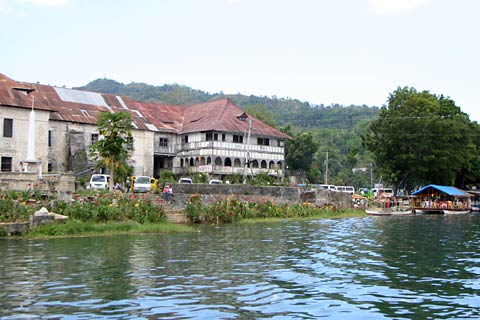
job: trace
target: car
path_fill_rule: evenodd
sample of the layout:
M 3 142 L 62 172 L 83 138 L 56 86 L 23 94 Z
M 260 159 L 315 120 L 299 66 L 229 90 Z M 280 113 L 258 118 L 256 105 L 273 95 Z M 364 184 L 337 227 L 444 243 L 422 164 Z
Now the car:
M 90 179 L 89 183 L 86 188 L 95 189 L 107 189 L 109 186 L 110 176 L 105 174 L 93 174 Z
M 191 178 L 180 178 L 178 182 L 180 184 L 192 184 L 193 182 Z
M 149 192 L 151 189 L 151 178 L 148 176 L 136 176 L 133 185 L 133 192 Z
M 214 179 L 213 179 L 209 181 L 209 184 L 222 184 L 222 180 Z

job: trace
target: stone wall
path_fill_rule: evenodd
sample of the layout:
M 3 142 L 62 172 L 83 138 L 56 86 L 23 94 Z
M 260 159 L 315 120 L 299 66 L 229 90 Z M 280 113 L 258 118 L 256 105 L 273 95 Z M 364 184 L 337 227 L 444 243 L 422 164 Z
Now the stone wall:
M 27 173 L 5 172 L 0 172 L 0 191 L 8 191 L 12 190 L 17 191 L 23 191 L 32 190 L 41 192 L 46 194 L 50 194 L 54 193 L 58 195 L 60 199 L 70 199 L 75 190 L 75 177 L 71 174 L 44 174 L 40 180 L 38 173 Z
M 316 206 L 322 207 L 331 205 L 340 208 L 352 208 L 352 198 L 348 193 L 336 192 L 325 190 L 312 189 L 295 187 L 265 186 L 254 186 L 239 184 L 226 184 L 220 185 L 198 184 L 171 184 L 175 198 L 175 206 L 178 208 L 183 208 L 193 194 L 197 194 L 201 196 L 202 202 L 205 204 L 215 201 L 222 197 L 233 195 L 244 201 L 260 201 L 258 200 L 270 201 L 277 204 L 286 203 L 296 204 L 306 202 L 315 203 Z

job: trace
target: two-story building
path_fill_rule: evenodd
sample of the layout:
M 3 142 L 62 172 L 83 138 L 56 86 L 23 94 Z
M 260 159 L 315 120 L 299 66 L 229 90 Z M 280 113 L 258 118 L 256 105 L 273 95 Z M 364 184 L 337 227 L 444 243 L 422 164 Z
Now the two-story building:
M 281 178 L 284 172 L 284 142 L 289 136 L 253 117 L 247 114 L 229 99 L 222 99 L 186 106 L 176 106 L 157 103 L 134 101 L 128 97 L 75 90 L 44 85 L 19 82 L 0 74 L 0 112 L 3 135 L 0 147 L 1 171 L 22 171 L 22 163 L 27 157 L 29 115 L 33 107 L 35 111 L 35 158 L 42 166 L 43 172 L 64 172 L 71 171 L 77 174 L 91 171 L 93 164 L 88 156 L 88 147 L 100 138 L 96 124 L 99 112 L 115 112 L 124 111 L 132 114 L 133 124 L 134 150 L 131 155 L 130 163 L 133 167 L 135 175 L 159 176 L 162 170 L 170 170 L 179 175 L 186 175 L 197 172 L 202 172 L 216 178 L 221 178 L 231 174 L 255 175 L 263 171 Z

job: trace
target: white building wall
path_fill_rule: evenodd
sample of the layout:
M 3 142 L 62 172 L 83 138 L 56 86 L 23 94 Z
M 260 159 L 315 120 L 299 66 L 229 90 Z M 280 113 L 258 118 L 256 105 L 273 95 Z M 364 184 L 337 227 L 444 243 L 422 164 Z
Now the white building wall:
M 134 175 L 144 175 L 153 176 L 154 172 L 154 149 L 155 151 L 154 143 L 155 141 L 154 132 L 150 131 L 133 130 L 132 134 L 134 142 L 134 149 L 131 160 L 129 162 L 134 168 Z
M 2 106 L 0 109 L 0 133 L 1 137 L 0 148 L 0 157 L 12 157 L 12 171 L 21 171 L 20 161 L 26 160 L 28 152 L 28 136 L 29 118 L 31 109 L 17 108 Z M 35 110 L 35 159 L 43 162 L 42 165 L 42 172 L 46 172 L 48 167 L 47 163 L 48 151 L 48 129 L 49 111 Z M 13 137 L 3 137 L 4 118 L 13 119 Z

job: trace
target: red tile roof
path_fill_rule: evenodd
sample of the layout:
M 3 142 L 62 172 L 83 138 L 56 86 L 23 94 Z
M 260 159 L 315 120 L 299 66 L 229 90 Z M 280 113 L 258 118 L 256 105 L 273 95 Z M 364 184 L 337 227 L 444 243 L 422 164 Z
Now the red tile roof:
M 32 97 L 35 97 L 34 105 L 36 109 L 51 111 L 50 119 L 55 120 L 91 124 L 96 124 L 99 113 L 104 111 L 111 112 L 127 111 L 131 114 L 137 128 L 143 130 L 179 133 L 177 134 L 207 131 L 218 131 L 238 133 L 248 133 L 250 121 L 252 122 L 252 134 L 289 140 L 289 136 L 251 116 L 244 120 L 239 118 L 245 112 L 229 99 L 222 99 L 186 106 L 176 106 L 157 103 L 132 101 L 129 97 L 104 94 L 60 88 L 45 85 L 24 83 L 13 80 L 0 73 L 0 106 L 11 106 L 23 108 L 32 108 Z

